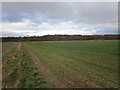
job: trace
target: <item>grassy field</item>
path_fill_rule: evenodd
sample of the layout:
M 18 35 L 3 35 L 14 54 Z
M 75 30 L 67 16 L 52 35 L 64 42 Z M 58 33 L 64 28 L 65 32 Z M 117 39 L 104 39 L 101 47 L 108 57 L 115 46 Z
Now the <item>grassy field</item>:
M 34 63 L 34 60 L 32 60 L 31 56 L 28 52 L 28 50 L 34 54 L 45 66 L 43 66 L 43 68 L 47 67 L 52 75 L 56 76 L 60 83 L 61 83 L 66 87 L 77 87 L 84 88 L 88 87 L 92 88 L 109 87 L 118 87 L 118 41 L 116 40 L 96 40 L 90 41 L 53 41 L 33 42 L 24 42 L 20 43 L 21 45 L 20 49 L 14 58 L 10 58 L 10 59 L 5 67 L 4 72 L 6 76 L 3 79 L 3 86 L 8 86 L 13 83 L 14 84 L 13 86 L 16 87 L 55 87 L 51 85 L 53 84 L 49 84 L 49 80 L 47 81 L 45 76 L 44 75 L 49 73 L 47 72 L 41 72 L 41 69 L 36 66 L 38 65 Z M 3 50 L 4 48 L 3 55 L 5 62 L 10 52 L 14 52 L 15 49 L 18 45 L 18 43 L 13 43 L 7 42 L 9 43 L 3 43 Z M 16 79 L 14 78 L 16 80 L 11 80 L 12 78 L 12 72 L 17 74 L 13 74 Z M 6 50 L 6 47 L 10 47 L 8 48 Z M 15 84 L 14 83 L 18 82 L 19 83 Z M 14 72 L 14 70 L 18 70 L 16 71 Z M 7 73 L 11 72 L 11 74 Z M 39 82 L 36 81 L 38 80 Z

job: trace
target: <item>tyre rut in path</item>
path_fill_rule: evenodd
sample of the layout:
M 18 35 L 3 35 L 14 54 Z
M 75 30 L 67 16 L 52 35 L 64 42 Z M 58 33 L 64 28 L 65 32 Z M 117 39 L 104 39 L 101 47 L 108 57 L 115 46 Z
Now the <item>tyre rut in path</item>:
M 5 57 L 6 61 L 6 62 L 5 61 L 2 67 L 2 78 L 6 78 L 4 77 L 9 76 L 12 71 L 7 71 L 9 72 L 5 73 L 5 68 L 6 68 L 8 64 L 7 61 L 8 63 L 10 59 L 11 60 L 17 57 L 14 56 L 18 53 L 19 53 L 21 47 L 21 43 L 19 42 L 13 53 L 11 53 L 6 59 Z M 14 81 L 10 81 L 12 82 L 7 85 L 3 86 L 1 87 L 3 88 L 15 88 L 17 84 L 16 81 L 16 79 L 15 81 L 13 80 Z M 17 66 L 16 65 L 16 67 L 17 67 Z
M 21 47 L 21 44 L 20 41 L 14 51 L 7 56 L 7 57 L 2 60 L 2 78 L 6 77 L 7 73 L 6 75 L 5 72 L 4 73 L 6 66 L 7 68 L 8 62 L 12 59 L 14 59 L 16 54 L 17 54 Z
M 68 86 L 63 85 L 63 83 L 58 80 L 57 76 L 56 76 L 49 70 L 47 66 L 43 64 L 35 54 L 30 50 L 28 50 L 28 52 L 31 57 L 33 61 L 36 65 L 38 69 L 39 69 L 41 73 L 44 77 L 45 78 L 47 83 L 52 87 L 50 88 L 65 88 Z
M 17 46 L 13 52 L 8 55 L 5 59 L 5 62 L 2 62 L 2 64 L 6 64 L 6 62 L 8 62 L 12 57 L 13 59 L 16 54 L 20 49 L 21 45 L 20 41 Z

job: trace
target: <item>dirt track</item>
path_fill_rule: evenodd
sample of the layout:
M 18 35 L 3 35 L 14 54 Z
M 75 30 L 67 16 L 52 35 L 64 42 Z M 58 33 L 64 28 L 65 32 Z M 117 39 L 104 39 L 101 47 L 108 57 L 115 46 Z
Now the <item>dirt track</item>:
M 36 65 L 40 71 L 41 73 L 44 77 L 49 85 L 53 88 L 64 88 L 68 86 L 63 85 L 63 83 L 59 81 L 57 77 L 48 69 L 48 67 L 43 64 L 35 54 L 34 56 L 34 53 L 30 50 L 28 50 L 29 53 L 33 61 Z
M 4 63 L 3 61 L 2 70 L 2 78 L 4 78 L 10 74 L 10 73 L 12 73 L 7 71 L 6 73 L 5 68 L 7 67 L 9 60 L 13 59 L 14 57 L 15 59 L 15 55 L 19 52 L 21 47 L 21 43 L 18 43 L 18 44 L 13 53 L 9 54 L 4 60 L 6 61 Z M 1 87 L 4 88 L 9 88 L 7 87 L 11 88 L 15 88 L 16 87 L 15 84 L 16 86 L 16 81 L 11 82 L 8 86 Z
M 20 50 L 21 44 L 22 43 L 18 43 L 18 44 L 13 53 L 11 53 L 5 58 L 4 59 L 2 63 L 3 65 L 7 63 L 10 59 L 14 58 L 14 57 L 19 50 Z

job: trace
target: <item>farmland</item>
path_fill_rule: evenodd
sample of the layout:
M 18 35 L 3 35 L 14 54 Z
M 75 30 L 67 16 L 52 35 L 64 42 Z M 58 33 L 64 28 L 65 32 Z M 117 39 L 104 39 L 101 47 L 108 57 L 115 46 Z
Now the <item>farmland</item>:
M 114 88 L 118 87 L 118 41 L 116 40 L 89 40 L 84 41 L 80 40 L 82 41 L 40 41 L 32 42 L 34 41 L 24 42 L 4 42 L 3 45 L 3 88 L 6 87 L 11 87 L 18 88 L 22 87 L 29 88 L 49 88 L 47 87 L 54 88 L 58 87 L 77 88 L 108 88 L 112 87 Z

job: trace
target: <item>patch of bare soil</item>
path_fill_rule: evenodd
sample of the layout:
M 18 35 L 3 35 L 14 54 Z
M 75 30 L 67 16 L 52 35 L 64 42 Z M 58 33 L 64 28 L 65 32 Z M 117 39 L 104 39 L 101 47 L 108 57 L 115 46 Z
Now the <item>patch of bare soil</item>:
M 48 84 L 51 84 L 49 85 L 53 88 L 64 88 L 68 87 L 66 86 L 61 82 L 60 81 L 57 77 L 58 76 L 56 76 L 49 70 L 47 66 L 43 64 L 35 54 L 30 50 L 28 50 L 29 54 L 31 57 L 33 61 L 36 65 L 38 69 L 39 69 L 41 73 L 44 77 L 46 80 Z

